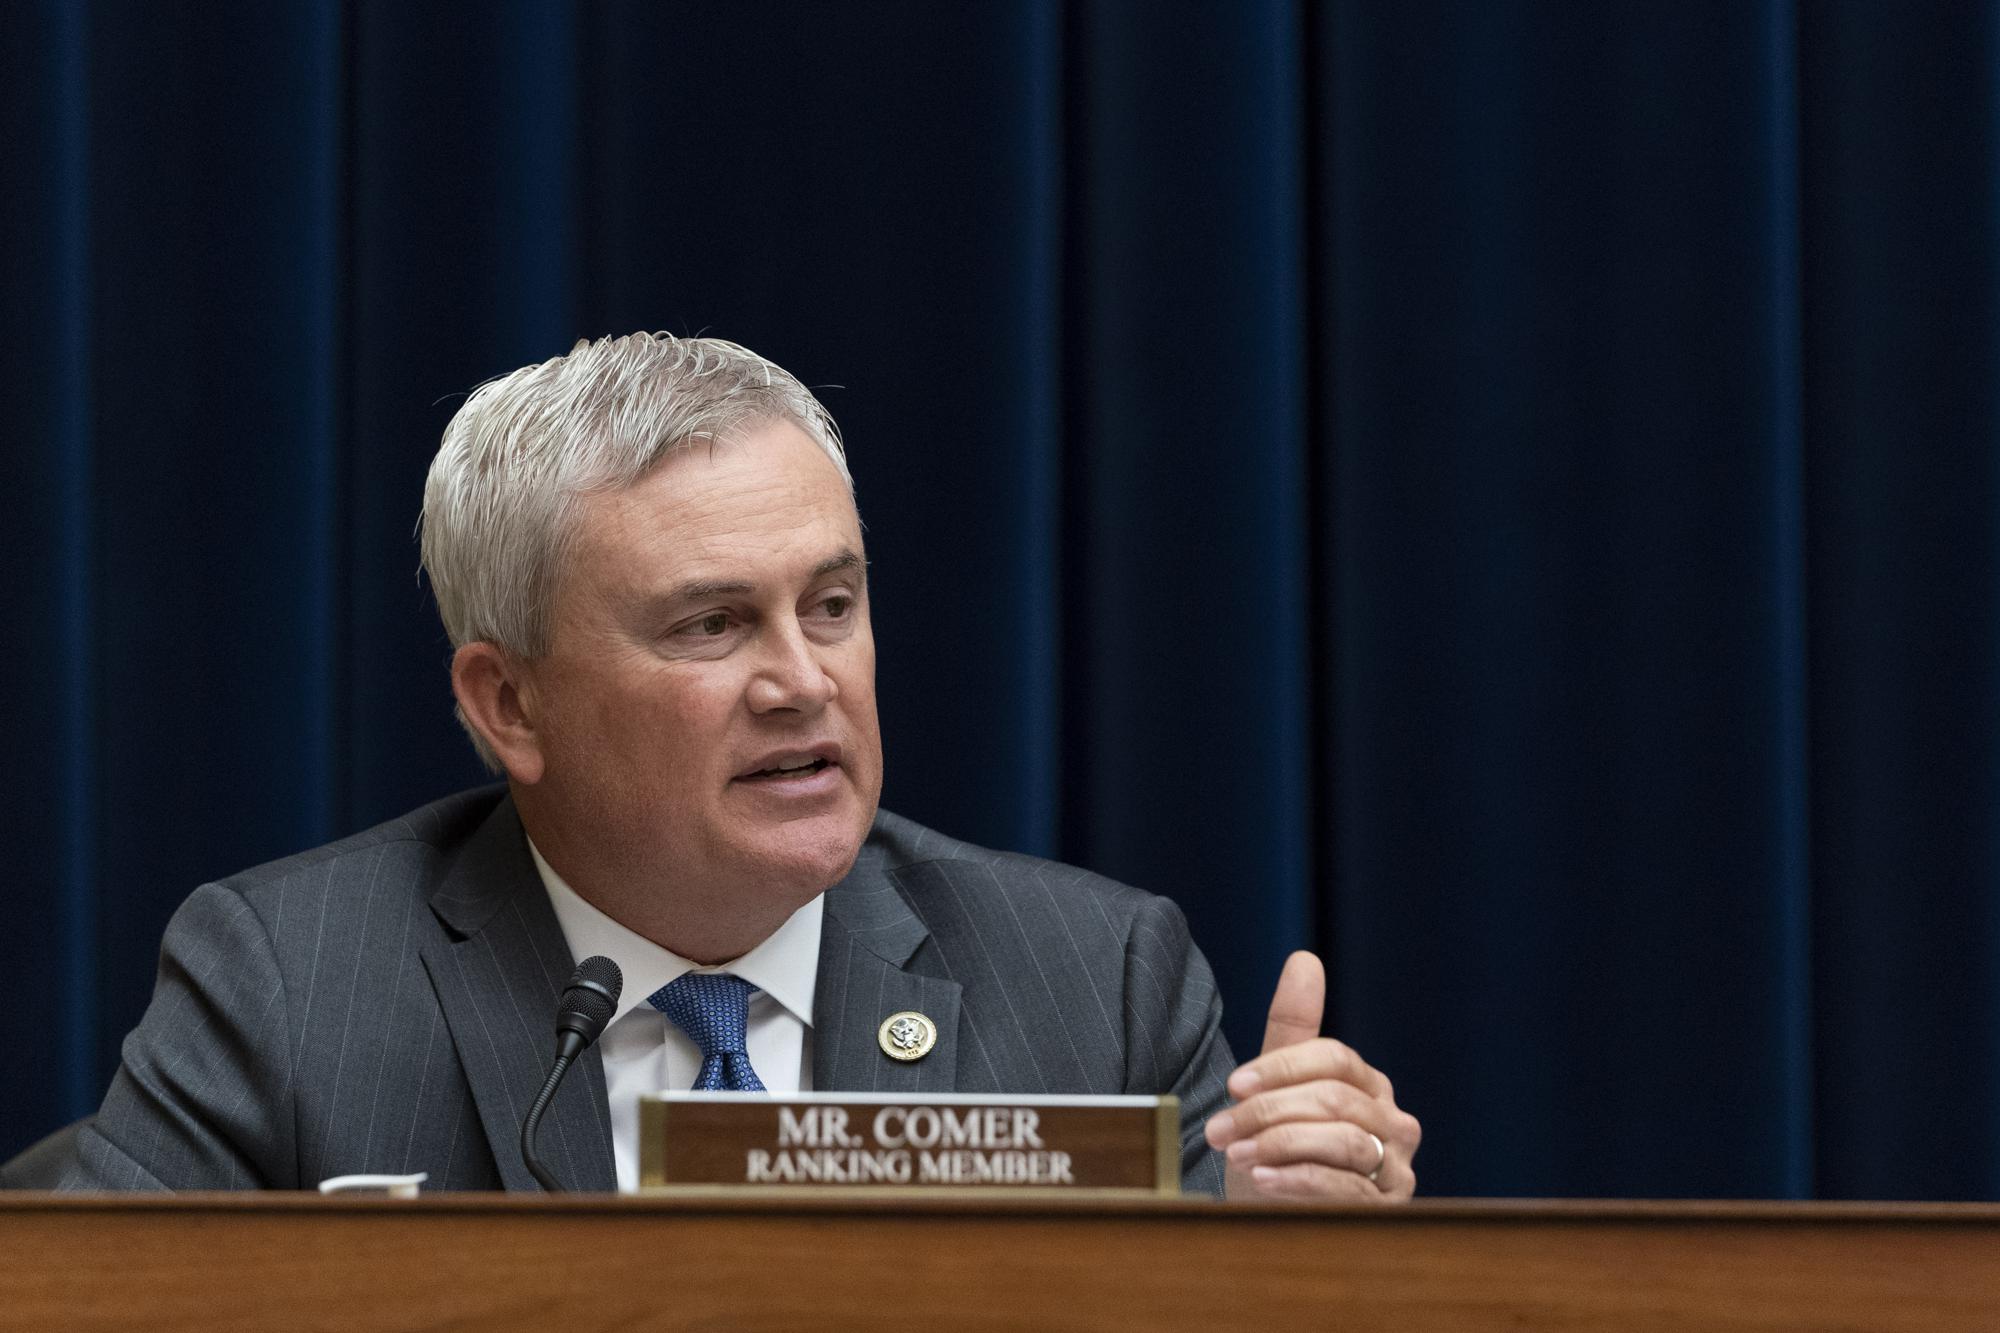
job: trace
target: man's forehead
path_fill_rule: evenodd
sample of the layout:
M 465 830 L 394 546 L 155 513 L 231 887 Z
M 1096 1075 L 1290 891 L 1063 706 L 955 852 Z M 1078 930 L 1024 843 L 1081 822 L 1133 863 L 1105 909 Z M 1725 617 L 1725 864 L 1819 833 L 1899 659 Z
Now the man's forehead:
M 740 559 L 743 547 L 844 544 L 859 549 L 860 523 L 847 482 L 822 449 L 788 422 L 757 435 L 715 443 L 703 441 L 677 449 L 629 484 L 582 495 L 575 515 L 576 535 L 584 545 L 600 545 L 621 556 L 641 547 L 685 557 L 684 563 L 699 562 L 711 554 Z

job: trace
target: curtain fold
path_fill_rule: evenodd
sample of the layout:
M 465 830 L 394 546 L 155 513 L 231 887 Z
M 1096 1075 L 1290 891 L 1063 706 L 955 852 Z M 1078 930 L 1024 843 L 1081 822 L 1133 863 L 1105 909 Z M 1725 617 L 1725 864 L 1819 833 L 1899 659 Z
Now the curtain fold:
M 1995 474 L 1997 21 L 1993 6 L 1345 3 L 670 8 L 624 1 L 448 6 L 36 3 L 0 12 L 0 412 L 15 484 L 0 489 L 0 675 L 13 747 L 0 825 L 18 880 L 0 972 L 0 1154 L 91 1108 L 145 999 L 164 918 L 196 883 L 380 820 L 482 777 L 450 716 L 446 642 L 415 571 L 420 484 L 446 420 L 477 382 L 592 336 L 647 328 L 732 337 L 818 387 L 847 434 L 871 553 L 890 807 L 974 841 L 1072 860 L 1176 898 L 1217 969 L 1238 1053 L 1253 1051 L 1284 953 L 1318 946 L 1332 971 L 1331 1027 L 1389 1073 L 1428 1131 L 1419 1169 L 1427 1193 L 1973 1198 L 2000 1195 L 1999 476 Z
M 1807 1185 L 1807 1123 L 1794 1090 L 1811 1074 L 1797 999 L 1806 989 L 1799 783 L 1795 333 L 1796 159 L 1785 129 L 1791 33 L 1766 7 L 1573 9 L 1557 24 L 1544 7 L 1343 7 L 1326 43 L 1334 174 L 1318 243 L 1334 257 L 1331 311 L 1334 604 L 1328 617 L 1337 761 L 1333 949 L 1347 1029 L 1447 1131 L 1429 1136 L 1428 1166 L 1501 1193 L 1794 1194 Z
M 329 836 L 336 765 L 330 690 L 338 666 L 333 617 L 336 441 L 334 434 L 337 274 L 332 247 L 339 29 L 332 5 L 240 8 L 124 6 L 90 10 L 85 20 L 87 201 L 92 213 L 86 303 L 91 451 L 90 544 L 90 739 L 96 766 L 89 893 L 97 923 L 98 1083 L 149 992 L 159 933 L 181 889 L 221 870 L 217 855 L 261 860 Z M 40 576 L 32 557 L 15 577 Z
M 14 894 L 13 933 L 34 951 L 14 960 L 0 1009 L 0 1042 L 32 1058 L 36 1077 L 12 1080 L 0 1110 L 0 1143 L 10 1143 L 37 1126 L 54 1126 L 91 1095 L 101 1079 L 95 1054 L 96 1006 L 68 999 L 96 988 L 94 838 L 97 751 L 93 731 L 93 467 L 88 364 L 89 239 L 93 222 L 85 179 L 88 120 L 86 41 L 80 13 L 54 5 L 16 8 L 0 16 L 0 119 L 10 145 L 9 177 L 35 188 L 0 190 L 0 291 L 6 294 L 8 317 L 0 321 L 0 362 L 9 368 L 7 390 L 0 394 L 0 429 L 11 444 L 12 485 L 0 487 L 0 529 L 8 533 L 8 577 L 0 580 L 0 619 L 13 650 L 0 654 L 0 696 L 10 700 L 11 760 L 4 827 L 23 891 Z
M 1996 172 L 2000 26 L 1990 5 L 1928 15 L 1899 7 L 1802 7 L 1803 87 L 1807 479 L 1811 519 L 1811 706 L 1819 1190 L 1839 1195 L 1993 1196 L 2000 1188 L 1994 1129 L 2000 1122 L 2000 938 L 1995 922 L 2000 644 L 2000 422 Z M 1918 1125 L 1916 1151 L 1898 1150 Z
M 1072 132 L 1072 242 L 1064 289 L 1072 308 L 1068 390 L 1068 673 L 1064 735 L 1069 788 L 1062 854 L 1132 884 L 1183 884 L 1179 896 L 1237 1014 L 1229 1032 L 1240 1053 L 1255 1053 L 1270 989 L 1287 950 L 1309 942 L 1310 811 L 1305 429 L 1302 95 L 1296 6 L 1271 3 L 1161 10 L 1085 6 L 1073 25 L 1078 100 Z

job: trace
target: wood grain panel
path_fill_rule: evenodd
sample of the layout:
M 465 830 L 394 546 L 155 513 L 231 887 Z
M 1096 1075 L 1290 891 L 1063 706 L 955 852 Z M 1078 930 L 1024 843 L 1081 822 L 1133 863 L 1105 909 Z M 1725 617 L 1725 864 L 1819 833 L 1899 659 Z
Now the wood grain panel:
M 1398 1209 L 1238 1207 L 1181 1200 L 1078 1204 L 992 1198 L 877 1201 L 766 1193 L 754 1201 L 435 1196 L 407 1203 L 277 1195 L 97 1199 L 0 1196 L 0 1327 L 11 1329 L 511 1328 L 612 1329 L 1124 1329 L 1137 1327 L 1398 1329 L 1995 1329 L 2000 1320 L 2000 1210 L 1989 1206 L 1672 1205 L 1424 1202 Z

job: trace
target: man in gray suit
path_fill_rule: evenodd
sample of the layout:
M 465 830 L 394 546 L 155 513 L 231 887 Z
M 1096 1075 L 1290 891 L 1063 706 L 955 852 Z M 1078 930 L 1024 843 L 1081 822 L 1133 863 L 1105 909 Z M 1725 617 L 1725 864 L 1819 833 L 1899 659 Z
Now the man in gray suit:
M 1419 1130 L 1377 1070 L 1319 1031 L 1325 979 L 1316 958 L 1295 954 L 1280 981 L 1261 1057 L 1233 1071 L 1212 978 L 1173 904 L 1066 866 L 970 847 L 878 809 L 882 771 L 863 542 L 839 435 L 822 406 L 789 374 L 743 348 L 714 340 L 637 335 L 589 344 L 481 387 L 451 422 L 425 490 L 423 557 L 455 650 L 451 681 L 469 737 L 505 784 L 452 797 L 359 835 L 198 889 L 169 926 L 155 995 L 98 1115 L 78 1133 L 61 1173 L 66 1188 L 302 1188 L 350 1172 L 428 1172 L 432 1188 L 532 1188 L 517 1132 L 549 1062 L 554 1002 L 577 957 L 607 952 L 629 978 L 621 1009 L 552 1106 L 540 1140 L 555 1177 L 579 1190 L 634 1183 L 636 1091 L 663 1086 L 933 1092 L 1176 1093 L 1183 1103 L 1183 1173 L 1189 1188 L 1243 1195 L 1409 1198 Z M 919 1059 L 887 1038 L 900 1014 L 936 1035 Z

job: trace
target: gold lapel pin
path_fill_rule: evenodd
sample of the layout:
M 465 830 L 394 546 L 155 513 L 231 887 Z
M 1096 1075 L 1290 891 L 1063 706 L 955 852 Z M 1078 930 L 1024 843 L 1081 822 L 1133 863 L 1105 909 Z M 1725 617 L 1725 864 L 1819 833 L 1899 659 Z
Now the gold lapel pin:
M 892 1059 L 907 1062 L 920 1059 L 929 1053 L 937 1042 L 937 1027 L 929 1017 L 916 1011 L 903 1011 L 891 1015 L 883 1021 L 878 1031 L 878 1041 L 882 1051 Z

